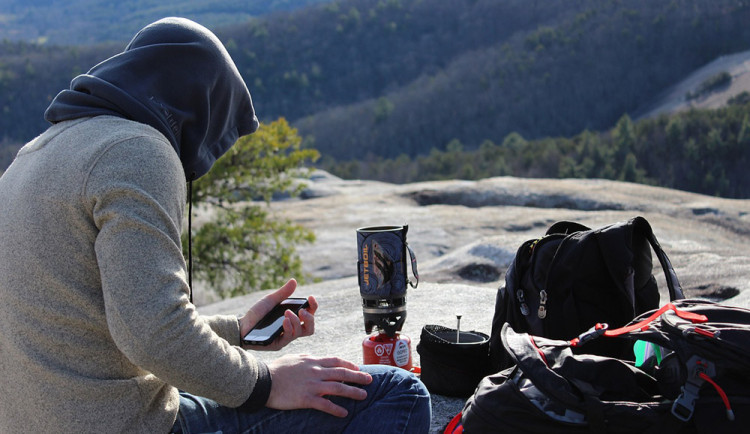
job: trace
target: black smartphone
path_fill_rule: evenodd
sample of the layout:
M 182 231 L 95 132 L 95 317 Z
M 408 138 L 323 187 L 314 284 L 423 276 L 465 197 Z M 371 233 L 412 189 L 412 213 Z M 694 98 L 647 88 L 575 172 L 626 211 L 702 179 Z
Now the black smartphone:
M 249 345 L 268 345 L 276 339 L 283 331 L 282 325 L 285 311 L 290 310 L 296 314 L 298 313 L 300 309 L 308 307 L 309 304 L 306 298 L 287 298 L 277 305 L 254 326 L 243 338 L 243 343 Z

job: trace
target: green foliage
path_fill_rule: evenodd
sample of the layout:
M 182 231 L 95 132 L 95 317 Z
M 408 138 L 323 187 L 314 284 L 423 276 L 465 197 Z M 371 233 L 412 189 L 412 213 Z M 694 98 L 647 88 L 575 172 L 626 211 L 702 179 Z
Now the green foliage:
M 374 113 L 375 123 L 378 124 L 385 122 L 389 117 L 393 111 L 394 107 L 393 103 L 386 98 L 382 97 L 378 99 L 376 106 L 375 104 Z
M 695 91 L 687 92 L 686 99 L 690 100 L 699 98 L 705 96 L 705 95 L 718 90 L 731 84 L 732 78 L 731 74 L 725 71 L 724 71 L 711 76 L 700 84 Z
M 667 87 L 718 56 L 750 49 L 750 7 L 738 0 L 611 1 L 593 0 L 503 0 L 428 0 L 412 1 L 334 0 L 291 12 L 272 14 L 219 26 L 230 14 L 233 21 L 258 5 L 289 10 L 292 3 L 321 3 L 317 0 L 299 2 L 268 0 L 253 2 L 210 0 L 200 9 L 192 0 L 176 5 L 152 0 L 129 0 L 108 5 L 118 18 L 105 25 L 95 25 L 94 7 L 50 24 L 65 23 L 65 34 L 105 30 L 121 41 L 107 46 L 54 47 L 63 40 L 51 36 L 46 44 L 1 43 L 0 49 L 0 131 L 13 143 L 24 143 L 48 126 L 41 115 L 55 94 L 68 86 L 71 78 L 121 49 L 136 29 L 120 27 L 120 23 L 144 25 L 156 12 L 189 16 L 194 12 L 224 41 L 248 85 L 264 121 L 285 117 L 306 137 L 315 137 L 318 151 L 335 159 L 360 159 L 369 154 L 392 159 L 403 153 L 414 158 L 457 138 L 466 150 L 477 149 L 484 139 L 499 143 L 514 130 L 527 139 L 574 135 L 585 129 L 599 131 L 611 128 L 624 113 L 631 113 Z M 41 11 L 52 15 L 81 1 L 77 0 Z M 12 1 L 15 8 L 42 8 L 37 2 Z M 84 30 L 75 26 L 78 19 L 85 23 Z
M 585 131 L 571 138 L 548 138 L 528 141 L 516 132 L 508 134 L 500 146 L 487 139 L 476 150 L 466 150 L 457 139 L 451 140 L 444 151 L 433 148 L 430 154 L 406 161 L 404 154 L 396 161 L 382 158 L 337 163 L 329 158 L 320 166 L 344 178 L 354 172 L 358 177 L 393 182 L 412 182 L 443 179 L 474 179 L 509 175 L 522 177 L 569 178 L 600 178 L 649 184 L 713 195 L 735 198 L 750 198 L 750 172 L 746 169 L 750 164 L 750 104 L 735 104 L 720 109 L 692 110 L 685 113 L 634 122 L 627 116 L 623 116 L 611 130 L 601 133 Z
M 197 21 L 211 28 L 218 26 L 244 22 L 254 17 L 274 12 L 294 9 L 329 0 L 120 0 L 115 2 L 100 0 L 71 0 L 63 2 L 46 0 L 4 0 L 0 17 L 0 40 L 7 38 L 41 42 L 88 44 L 110 40 L 126 40 L 128 35 L 132 35 L 145 24 L 167 16 L 183 16 Z
M 632 121 L 629 116 L 624 115 L 617 123 L 611 134 L 616 156 L 620 159 L 622 159 L 626 156 L 631 153 L 635 146 L 636 142 L 636 135 Z
M 291 276 L 304 281 L 300 259 L 295 253 L 295 244 L 314 241 L 314 233 L 288 220 L 273 218 L 269 205 L 274 195 L 297 196 L 305 186 L 297 180 L 309 176 L 310 170 L 302 167 L 303 163 L 318 159 L 317 150 L 301 149 L 301 137 L 283 118 L 269 124 L 264 124 L 253 134 L 242 138 L 223 156 L 216 162 L 209 173 L 193 183 L 193 204 L 209 216 L 209 220 L 193 228 L 193 273 L 197 278 L 205 281 L 223 298 L 279 286 Z M 187 254 L 187 234 L 183 235 L 183 247 Z
M 585 129 L 599 131 L 611 128 L 624 113 L 634 113 L 660 92 L 720 55 L 746 50 L 750 47 L 750 10 L 745 3 L 733 0 L 617 1 L 586 0 L 573 2 L 550 0 L 542 2 L 473 0 L 404 2 L 401 10 L 385 8 L 368 14 L 367 1 L 339 1 L 339 12 L 331 20 L 356 5 L 364 25 L 345 36 L 330 39 L 343 44 L 320 63 L 323 77 L 336 77 L 335 85 L 326 81 L 311 83 L 326 101 L 310 100 L 288 108 L 288 115 L 304 136 L 315 136 L 319 151 L 340 160 L 359 159 L 368 152 L 391 159 L 404 152 L 415 158 L 458 138 L 466 150 L 475 149 L 486 139 L 500 144 L 513 130 L 528 139 L 574 135 Z M 370 116 L 386 97 L 394 105 L 385 127 L 381 117 Z M 376 32 L 387 22 L 397 22 L 395 33 Z M 345 70 L 329 63 L 345 57 Z M 710 86 L 721 86 L 727 78 L 723 73 Z M 616 157 L 624 159 L 629 152 L 622 147 Z M 290 45 L 289 49 L 305 58 L 307 54 Z M 315 30 L 321 35 L 327 31 L 324 23 Z M 621 166 L 611 168 L 619 178 Z M 321 42 L 318 47 L 334 47 Z
M 619 178 L 619 180 L 623 181 L 632 182 L 636 182 L 643 179 L 643 173 L 645 172 L 637 167 L 637 160 L 636 156 L 632 153 L 628 153 L 625 158 Z
M 746 91 L 744 91 L 735 96 L 730 98 L 727 103 L 730 105 L 742 105 L 747 104 L 750 100 L 750 92 Z
M 251 90 L 263 120 L 285 117 L 327 157 L 325 165 L 337 166 L 344 177 L 372 177 L 400 182 L 418 179 L 456 177 L 476 178 L 497 175 L 594 177 L 631 180 L 741 198 L 749 188 L 735 161 L 743 160 L 750 137 L 741 117 L 729 121 L 713 114 L 687 115 L 646 123 L 623 118 L 623 113 L 634 113 L 655 95 L 718 56 L 750 49 L 750 8 L 744 0 L 630 0 L 626 1 L 570 0 L 419 0 L 332 0 L 320 6 L 257 18 L 222 28 L 210 26 L 226 44 Z M 54 47 L 60 41 L 52 37 L 44 45 L 3 41 L 0 45 L 0 147 L 15 146 L 32 138 L 48 126 L 41 116 L 50 100 L 79 73 L 122 49 L 124 43 L 76 47 Z M 702 86 L 709 91 L 728 83 L 727 74 L 718 74 Z M 205 11 L 224 5 L 223 12 L 240 3 L 212 0 Z M 132 33 L 113 26 L 98 26 L 115 32 L 124 42 Z M 743 107 L 750 99 L 749 93 L 732 99 L 732 106 Z M 150 8 L 132 8 L 145 24 Z M 269 0 L 258 4 L 290 6 L 291 1 Z M 446 149 L 454 138 L 463 150 Z M 111 6 L 115 12 L 130 0 Z

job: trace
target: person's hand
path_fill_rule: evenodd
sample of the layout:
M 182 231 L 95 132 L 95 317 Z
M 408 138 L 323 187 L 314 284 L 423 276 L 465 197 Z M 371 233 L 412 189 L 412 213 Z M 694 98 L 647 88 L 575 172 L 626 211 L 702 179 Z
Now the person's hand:
M 274 351 L 279 350 L 298 337 L 309 336 L 313 334 L 315 325 L 314 314 L 318 308 L 318 304 L 314 297 L 310 296 L 307 299 L 309 303 L 309 307 L 300 310 L 297 316 L 287 309 L 283 323 L 283 334 L 268 346 L 252 345 L 243 345 L 244 348 L 261 351 Z M 297 281 L 291 278 L 287 283 L 277 290 L 265 296 L 252 306 L 240 320 L 240 328 L 241 336 L 245 336 L 252 328 L 258 322 L 279 303 L 292 295 L 296 289 Z
M 357 384 L 366 385 L 372 381 L 370 374 L 359 371 L 358 366 L 351 362 L 335 357 L 320 358 L 304 355 L 286 355 L 273 361 L 268 365 L 272 381 L 271 391 L 266 406 L 273 409 L 284 410 L 306 408 L 310 408 L 325 412 L 338 417 L 347 417 L 347 410 L 329 400 L 326 396 L 339 396 L 362 401 L 367 395 L 366 391 L 356 386 Z

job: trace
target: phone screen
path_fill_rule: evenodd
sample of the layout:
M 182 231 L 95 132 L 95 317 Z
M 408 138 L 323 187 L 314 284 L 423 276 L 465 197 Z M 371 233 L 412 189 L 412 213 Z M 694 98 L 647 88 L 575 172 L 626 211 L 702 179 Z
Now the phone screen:
M 255 326 L 243 339 L 243 343 L 251 345 L 268 345 L 281 334 L 283 330 L 282 326 L 284 317 L 284 312 L 289 309 L 296 314 L 301 308 L 310 306 L 305 298 L 288 298 L 277 305 L 265 316 Z

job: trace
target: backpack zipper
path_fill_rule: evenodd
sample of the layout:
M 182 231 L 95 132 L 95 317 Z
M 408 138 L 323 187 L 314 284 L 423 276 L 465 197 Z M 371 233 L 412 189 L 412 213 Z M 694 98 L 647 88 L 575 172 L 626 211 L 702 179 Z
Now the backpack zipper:
M 542 289 L 539 294 L 540 296 L 540 303 L 537 314 L 540 319 L 545 319 L 547 314 L 546 305 L 548 296 L 546 290 Z
M 519 303 L 520 309 L 521 314 L 525 316 L 529 315 L 530 311 L 527 304 L 526 305 L 525 297 L 523 289 L 519 289 L 516 294 L 517 299 Z
M 547 315 L 547 307 L 546 305 L 548 301 L 549 295 L 546 290 L 549 285 L 549 277 L 553 268 L 554 263 L 557 258 L 559 252 L 563 245 L 568 239 L 570 235 L 563 235 L 550 261 L 545 278 L 545 281 L 543 286 L 539 293 L 540 300 L 539 305 L 537 312 L 538 318 L 544 320 Z
M 535 264 L 533 258 L 536 248 L 541 242 L 562 236 L 560 241 L 550 262 L 545 279 L 544 287 L 539 292 L 539 305 L 537 311 L 537 315 L 539 319 L 545 319 L 547 315 L 547 304 L 549 295 L 546 289 L 548 286 L 550 272 L 560 249 L 569 236 L 564 234 L 550 234 L 538 239 L 534 240 L 529 247 L 530 264 L 531 264 L 529 271 L 533 276 Z M 522 315 L 527 316 L 531 313 L 526 301 L 523 287 L 516 292 L 516 297 L 519 304 L 519 309 Z
M 527 316 L 530 314 L 530 310 L 526 302 L 525 295 L 523 287 L 518 286 L 520 287 L 516 292 L 516 298 L 518 302 L 520 312 L 523 316 Z M 536 246 L 542 238 L 537 239 L 529 242 L 529 250 L 528 255 L 530 259 L 533 256 L 534 250 Z M 531 260 L 528 261 L 531 263 Z

